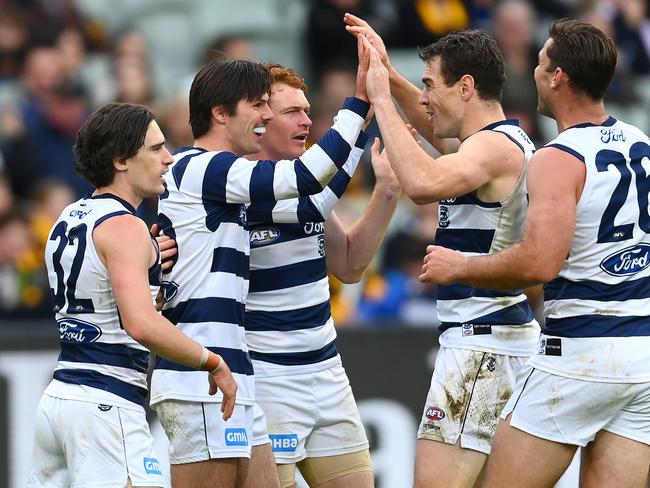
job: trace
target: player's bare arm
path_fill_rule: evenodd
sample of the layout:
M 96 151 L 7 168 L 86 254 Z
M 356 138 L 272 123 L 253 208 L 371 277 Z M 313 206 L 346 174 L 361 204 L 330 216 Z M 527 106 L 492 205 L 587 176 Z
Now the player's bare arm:
M 376 138 L 371 148 L 373 168 L 376 180 L 375 187 L 363 215 L 346 231 L 337 216 L 333 213 L 326 223 L 325 241 L 327 252 L 327 261 L 328 269 L 340 280 L 345 283 L 354 283 L 359 281 L 363 273 L 370 263 L 383 239 L 388 225 L 397 205 L 401 191 L 401 186 L 391 167 L 385 150 L 380 152 L 380 141 Z
M 350 13 L 346 13 L 344 19 L 347 31 L 356 36 L 364 36 L 378 52 L 382 62 L 388 71 L 389 75 L 390 89 L 392 95 L 396 100 L 409 121 L 418 132 L 442 154 L 448 154 L 456 151 L 460 143 L 457 139 L 440 139 L 433 134 L 431 125 L 422 106 L 419 102 L 421 90 L 400 73 L 392 64 L 382 39 L 366 21 Z
M 504 135 L 486 132 L 474 134 L 464 142 L 456 153 L 443 156 L 435 159 L 430 156 L 414 141 L 393 105 L 388 88 L 386 68 L 379 62 L 379 54 L 370 47 L 370 67 L 368 75 L 368 92 L 375 108 L 380 129 L 384 139 L 391 164 L 407 195 L 416 203 L 425 204 L 460 195 L 476 190 L 488 184 L 499 186 L 510 181 L 510 189 L 518 176 L 522 165 L 521 153 L 504 163 L 503 157 L 504 149 L 508 153 L 517 154 L 515 149 Z M 496 200 L 503 198 L 506 194 L 502 194 Z
M 174 362 L 199 369 L 205 368 L 207 360 L 212 367 L 209 377 L 211 394 L 216 393 L 218 387 L 222 390 L 224 397 L 222 408 L 224 419 L 231 417 L 235 402 L 237 386 L 225 361 L 218 355 L 211 353 L 208 359 L 204 358 L 204 348 L 184 334 L 163 317 L 156 312 L 152 302 L 147 278 L 149 267 L 154 264 L 157 256 L 144 222 L 132 215 L 120 215 L 107 220 L 94 229 L 93 240 L 99 256 L 106 266 L 115 298 L 125 330 L 135 340 L 141 343 L 153 352 Z M 151 306 L 142 306 L 148 302 Z
M 524 236 L 521 242 L 507 249 L 489 256 L 464 257 L 461 253 L 437 246 L 428 246 L 420 280 L 431 283 L 446 284 L 458 282 L 484 288 L 509 289 L 520 289 L 550 281 L 558 274 L 566 258 L 574 234 L 576 206 L 581 194 L 585 177 L 585 165 L 573 156 L 554 148 L 544 148 L 535 153 L 530 162 L 527 181 L 530 203 Z

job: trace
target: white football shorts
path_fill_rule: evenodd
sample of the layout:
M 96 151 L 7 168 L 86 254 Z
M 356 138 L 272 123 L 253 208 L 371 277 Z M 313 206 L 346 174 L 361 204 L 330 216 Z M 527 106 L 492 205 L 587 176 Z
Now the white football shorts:
M 460 447 L 489 454 L 500 414 L 513 390 L 517 373 L 525 363 L 526 357 L 505 355 L 442 346 L 438 352 L 430 386 L 417 436 L 417 438 L 451 444 L 456 444 L 460 438 Z
M 601 429 L 642 443 L 650 445 L 650 383 L 612 383 L 589 381 L 564 377 L 548 373 L 527 365 L 523 368 L 518 377 L 515 391 L 501 414 L 503 419 L 512 412 L 510 425 L 534 436 L 560 443 L 575 445 L 585 447 Z
M 268 431 L 272 449 L 277 463 L 282 464 L 296 463 L 308 457 L 319 457 L 340 455 L 363 450 L 368 448 L 368 441 L 345 370 L 341 364 L 318 372 L 268 377 L 256 377 L 256 397 L 258 405 L 263 409 L 267 419 Z
M 35 420 L 35 436 L 33 461 L 28 487 L 42 487 L 107 488 L 126 487 L 129 478 L 133 487 L 142 486 L 165 487 L 164 482 L 144 411 L 141 407 L 127 408 L 98 403 L 59 398 L 43 394 L 39 403 Z
M 204 461 L 212 459 L 233 458 L 250 458 L 251 452 L 251 441 L 253 436 L 254 410 L 253 405 L 246 405 L 236 404 L 232 416 L 224 422 L 220 403 L 212 402 L 197 402 L 174 400 L 165 400 L 156 404 L 155 408 L 159 418 L 169 440 L 169 458 L 171 464 L 181 464 Z

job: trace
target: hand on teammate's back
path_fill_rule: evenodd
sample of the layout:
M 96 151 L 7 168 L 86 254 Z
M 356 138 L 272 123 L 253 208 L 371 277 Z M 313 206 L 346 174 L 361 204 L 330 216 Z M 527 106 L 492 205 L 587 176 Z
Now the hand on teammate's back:
M 161 266 L 163 273 L 167 273 L 170 272 L 176 261 L 173 257 L 177 254 L 178 249 L 175 240 L 164 234 L 159 234 L 159 229 L 158 224 L 153 224 L 150 229 L 151 234 L 154 236 L 158 244 L 160 250 Z

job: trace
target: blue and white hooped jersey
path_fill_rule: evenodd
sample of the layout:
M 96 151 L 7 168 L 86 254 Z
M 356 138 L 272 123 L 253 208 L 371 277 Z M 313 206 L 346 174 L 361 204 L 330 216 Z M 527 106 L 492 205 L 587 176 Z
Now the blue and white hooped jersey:
M 58 397 L 97 402 L 129 408 L 142 408 L 147 394 L 146 378 L 149 358 L 148 350 L 129 336 L 123 328 L 106 267 L 99 258 L 92 237 L 93 229 L 113 216 L 135 213 L 135 209 L 127 202 L 112 194 L 102 194 L 83 198 L 65 208 L 51 230 L 45 249 L 45 258 L 50 286 L 54 298 L 61 350 L 53 381 L 46 390 L 47 394 Z M 153 303 L 161 283 L 162 274 L 159 261 L 149 269 L 149 279 Z M 152 245 L 157 246 L 152 237 Z
M 539 328 L 522 290 L 512 291 L 477 288 L 461 284 L 439 286 L 437 305 L 441 331 L 440 344 L 444 346 L 463 348 L 516 356 L 528 356 L 534 352 L 539 334 Z M 521 150 L 523 163 L 522 170 L 512 192 L 501 202 L 485 202 L 480 200 L 474 192 L 439 202 L 439 222 L 435 241 L 437 245 L 460 251 L 467 256 L 474 256 L 494 253 L 513 245 L 522 239 L 528 204 L 526 186 L 527 164 L 535 149 L 533 144 L 515 120 L 507 120 L 489 125 L 483 129 L 503 133 Z
M 349 98 L 337 115 L 332 128 L 297 160 L 269 161 L 252 161 L 225 151 L 208 151 L 198 148 L 185 148 L 174 156 L 175 162 L 165 177 L 167 188 L 159 203 L 159 224 L 164 233 L 174 238 L 178 246 L 177 262 L 163 284 L 166 300 L 163 315 L 190 337 L 223 357 L 228 364 L 238 384 L 237 403 L 254 404 L 253 366 L 247 348 L 244 327 L 244 313 L 249 285 L 249 264 L 250 248 L 245 204 L 265 202 L 273 209 L 274 201 L 322 192 L 324 187 L 344 164 L 359 134 L 369 105 L 355 98 Z M 209 396 L 206 373 L 158 358 L 152 378 L 151 405 L 167 399 L 219 402 L 223 395 Z
M 610 117 L 601 125 L 581 124 L 565 130 L 545 147 L 557 148 L 574 156 L 586 166 L 585 185 L 576 207 L 576 226 L 569 254 L 558 276 L 544 287 L 546 323 L 537 354 L 531 358 L 531 364 L 540 369 L 559 375 L 595 381 L 650 382 L 650 219 L 648 202 L 650 189 L 650 142 L 647 136 L 637 128 Z
M 346 163 L 322 193 L 282 202 L 284 207 L 262 212 L 264 205 L 252 204 L 248 209 L 248 217 L 249 223 L 250 241 L 250 283 L 245 314 L 246 337 L 256 376 L 262 377 L 320 371 L 341 362 L 335 346 L 336 332 L 331 314 L 328 275 L 326 262 L 324 222 L 344 192 L 359 161 L 368 137 L 362 132 Z M 287 213 L 287 206 L 296 210 Z

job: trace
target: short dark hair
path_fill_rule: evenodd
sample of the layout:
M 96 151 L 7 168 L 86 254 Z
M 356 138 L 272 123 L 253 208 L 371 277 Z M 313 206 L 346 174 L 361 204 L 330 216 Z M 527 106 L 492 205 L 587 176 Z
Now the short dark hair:
M 475 86 L 481 99 L 501 101 L 505 78 L 505 63 L 501 52 L 493 38 L 485 32 L 477 29 L 466 29 L 450 32 L 433 43 L 419 50 L 419 57 L 427 63 L 435 58 L 440 58 L 441 73 L 447 86 L 451 86 L 467 74 L 474 78 Z
M 235 115 L 237 103 L 242 100 L 252 101 L 261 98 L 265 93 L 269 94 L 273 80 L 271 74 L 267 68 L 261 64 L 249 61 L 228 59 L 229 60 L 214 60 L 205 65 L 194 78 L 190 91 L 189 102 L 191 128 L 195 139 L 204 135 L 209 131 L 212 121 L 212 107 L 221 106 L 230 115 Z
M 75 170 L 97 188 L 109 185 L 113 181 L 115 174 L 114 162 L 118 160 L 125 160 L 135 155 L 143 145 L 150 124 L 154 119 L 154 115 L 147 106 L 125 103 L 110 103 L 101 107 L 90 116 L 78 132 L 74 148 L 76 159 L 74 166 Z
M 546 52 L 551 64 L 552 69 L 559 67 L 567 74 L 572 84 L 576 89 L 585 93 L 595 100 L 602 100 L 613 76 L 617 60 L 617 54 L 615 45 L 602 31 L 590 24 L 571 19 L 561 19 L 553 22 L 549 28 L 549 35 L 552 41 Z

